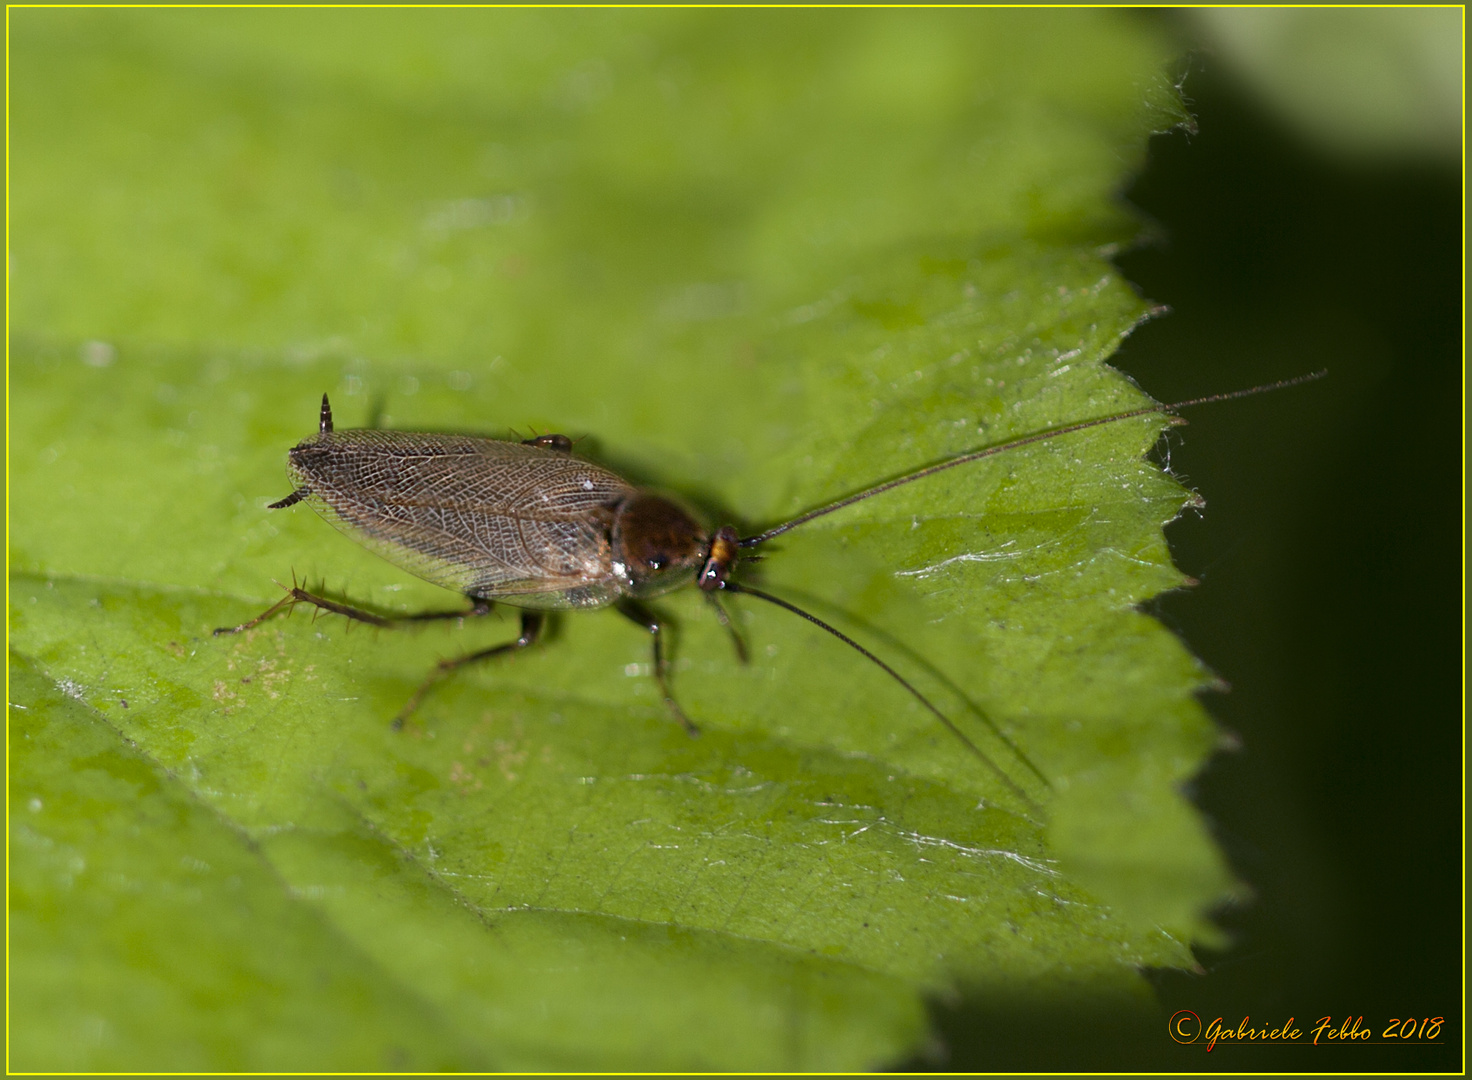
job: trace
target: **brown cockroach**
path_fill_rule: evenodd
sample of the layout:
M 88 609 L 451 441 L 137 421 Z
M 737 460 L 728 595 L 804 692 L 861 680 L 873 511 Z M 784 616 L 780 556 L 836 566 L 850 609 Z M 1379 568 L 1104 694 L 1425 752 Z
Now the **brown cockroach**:
M 894 679 L 1017 793 L 1021 791 L 937 706 L 888 664 L 830 624 L 789 602 L 731 578 L 742 553 L 811 521 L 899 487 L 981 459 L 1106 424 L 1264 393 L 1323 377 L 1318 372 L 1283 381 L 1169 404 L 1157 404 L 1058 426 L 941 461 L 859 491 L 745 538 L 730 524 L 709 531 L 678 501 L 638 487 L 608 469 L 575 457 L 569 437 L 553 433 L 518 442 L 471 436 L 364 429 L 336 431 L 327 394 L 322 399 L 318 432 L 290 450 L 288 471 L 295 490 L 269 507 L 278 510 L 305 501 L 330 522 L 374 552 L 429 582 L 457 591 L 472 602 L 470 610 L 388 618 L 295 587 L 258 617 L 215 634 L 244 631 L 299 602 L 377 626 L 486 613 L 498 602 L 521 610 L 520 633 L 514 640 L 440 662 L 393 720 L 399 728 L 435 683 L 462 666 L 533 645 L 538 639 L 548 611 L 613 607 L 652 635 L 654 675 L 669 711 L 693 734 L 697 731 L 670 692 L 662 622 L 645 602 L 692 583 L 705 593 L 744 660 L 744 649 L 719 601 L 721 592 L 752 596 L 796 614 L 854 649 Z

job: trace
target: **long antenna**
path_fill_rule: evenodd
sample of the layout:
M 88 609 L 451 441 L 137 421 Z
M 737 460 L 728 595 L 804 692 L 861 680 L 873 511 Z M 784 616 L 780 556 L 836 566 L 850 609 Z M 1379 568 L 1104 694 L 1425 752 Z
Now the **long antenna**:
M 1038 804 L 956 725 L 916 688 L 881 659 L 837 629 L 814 615 L 783 599 L 748 586 L 740 585 L 728 580 L 721 587 L 726 591 L 753 596 L 785 609 L 812 623 L 857 651 L 884 671 L 923 705 L 1015 794 L 1034 809 L 1039 809 Z
M 1049 440 L 1080 431 L 1150 414 L 1169 413 L 1188 407 L 1237 399 L 1282 389 L 1321 379 L 1328 374 L 1326 369 L 1289 379 L 1241 390 L 1223 393 L 1167 404 L 1154 405 L 1052 428 L 1001 444 L 958 456 L 878 485 L 803 514 L 755 536 L 739 539 L 740 548 L 753 547 L 815 519 L 901 486 L 967 463 L 1032 444 Z

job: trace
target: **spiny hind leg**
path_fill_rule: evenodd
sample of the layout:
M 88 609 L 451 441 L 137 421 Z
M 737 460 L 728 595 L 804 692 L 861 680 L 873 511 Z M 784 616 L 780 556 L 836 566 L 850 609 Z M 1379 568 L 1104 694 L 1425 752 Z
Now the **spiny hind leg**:
M 521 613 L 521 625 L 520 634 L 515 640 L 455 658 L 440 661 L 420 685 L 392 722 L 392 727 L 396 730 L 401 729 L 406 721 L 417 709 L 423 698 L 434 686 L 461 667 L 507 653 L 526 648 L 536 643 L 544 626 L 544 614 L 538 611 L 523 609 Z
M 489 613 L 493 605 L 487 600 L 471 597 L 472 607 L 468 610 L 423 613 L 396 617 L 385 616 L 310 592 L 296 585 L 293 578 L 293 585 L 281 599 L 253 619 L 233 627 L 219 627 L 212 632 L 215 636 L 238 633 L 249 630 L 282 611 L 290 612 L 298 603 L 307 603 L 317 609 L 341 615 L 351 620 L 389 629 L 407 623 L 478 616 Z
M 668 664 L 662 645 L 664 627 L 653 611 L 634 600 L 624 599 L 617 604 L 617 611 L 650 633 L 653 641 L 653 670 L 666 705 L 691 736 L 699 735 L 699 729 L 686 715 L 673 696 L 669 686 L 667 670 Z

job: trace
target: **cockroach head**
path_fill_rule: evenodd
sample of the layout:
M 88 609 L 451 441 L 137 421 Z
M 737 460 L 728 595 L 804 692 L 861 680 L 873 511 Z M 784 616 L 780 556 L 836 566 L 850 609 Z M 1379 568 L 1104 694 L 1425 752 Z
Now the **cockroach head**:
M 705 592 L 714 592 L 724 587 L 727 577 L 737 561 L 739 546 L 738 534 L 732 526 L 723 526 L 712 535 L 706 557 L 697 579 L 698 586 Z

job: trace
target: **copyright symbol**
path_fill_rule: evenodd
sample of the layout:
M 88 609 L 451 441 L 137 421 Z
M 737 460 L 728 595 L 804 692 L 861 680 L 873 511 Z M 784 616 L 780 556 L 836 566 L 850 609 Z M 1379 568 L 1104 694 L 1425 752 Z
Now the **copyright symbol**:
M 1176 1012 L 1169 1018 L 1169 1031 L 1172 1039 L 1178 1043 L 1185 1044 L 1195 1042 L 1200 1035 L 1202 1024 L 1198 1015 L 1191 1011 L 1182 1009 Z

